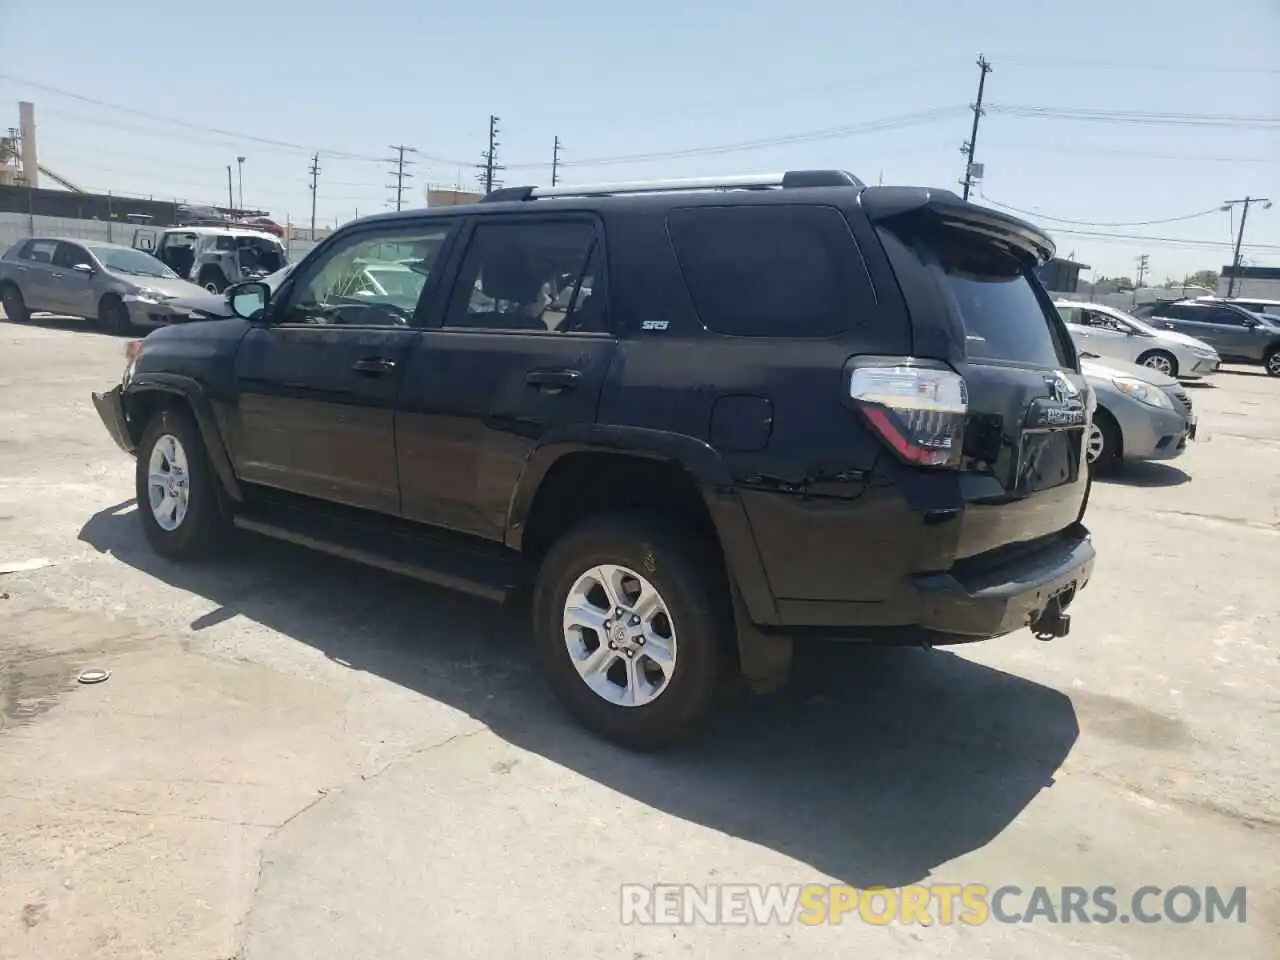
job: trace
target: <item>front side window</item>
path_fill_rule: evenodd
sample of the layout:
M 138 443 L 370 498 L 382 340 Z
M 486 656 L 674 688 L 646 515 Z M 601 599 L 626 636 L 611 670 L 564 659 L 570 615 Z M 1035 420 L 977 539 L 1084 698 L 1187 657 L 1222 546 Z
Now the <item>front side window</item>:
M 445 321 L 446 326 L 479 329 L 543 332 L 606 332 L 608 328 L 597 238 L 593 222 L 581 220 L 479 223 L 464 257 Z
M 444 225 L 433 225 L 413 231 L 398 231 L 393 237 L 386 234 L 364 234 L 336 246 L 316 263 L 308 265 L 307 272 L 292 289 L 289 302 L 277 317 L 279 323 L 397 326 L 412 323 L 422 292 L 435 266 L 450 229 Z
M 58 244 L 53 260 L 55 266 L 71 269 L 80 264 L 88 264 L 92 261 L 83 249 L 76 245 L 65 242 Z

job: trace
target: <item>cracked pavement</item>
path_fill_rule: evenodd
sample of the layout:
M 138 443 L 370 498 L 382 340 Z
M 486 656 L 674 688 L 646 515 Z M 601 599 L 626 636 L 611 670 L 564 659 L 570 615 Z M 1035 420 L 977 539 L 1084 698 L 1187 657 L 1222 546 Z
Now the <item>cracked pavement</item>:
M 1100 551 L 1096 577 L 1074 606 L 1072 636 L 1044 645 L 1026 633 L 954 651 L 814 650 L 800 660 L 793 688 L 778 696 L 727 702 L 707 740 L 664 756 L 633 756 L 587 737 L 563 718 L 531 669 L 523 622 L 482 603 L 273 543 L 243 539 L 229 558 L 201 567 L 173 567 L 148 552 L 132 511 L 132 463 L 112 446 L 87 397 L 120 377 L 123 341 L 47 319 L 25 327 L 0 322 L 0 566 L 43 558 L 51 563 L 0 578 L 0 960 L 326 960 L 537 957 L 716 958 L 744 955 L 923 957 L 1275 958 L 1280 942 L 1280 663 L 1272 582 L 1280 564 L 1280 383 L 1243 367 L 1192 390 L 1202 438 L 1173 466 L 1148 465 L 1094 489 L 1088 517 Z M 620 924 L 619 885 L 632 882 L 908 884 L 923 881 L 998 885 L 1249 886 L 1246 924 L 895 926 L 639 927 Z M 112 670 L 105 684 L 77 685 L 84 668 Z

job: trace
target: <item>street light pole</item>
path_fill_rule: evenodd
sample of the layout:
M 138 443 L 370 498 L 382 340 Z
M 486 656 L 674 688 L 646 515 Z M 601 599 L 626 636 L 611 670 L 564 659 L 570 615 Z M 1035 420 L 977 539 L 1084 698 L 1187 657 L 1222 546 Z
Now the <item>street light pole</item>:
M 239 191 L 239 210 L 244 211 L 243 181 L 243 165 L 246 159 L 244 156 L 237 156 Z
M 1256 203 L 1261 203 L 1264 209 L 1269 209 L 1272 204 L 1269 198 L 1255 198 L 1247 196 L 1243 199 L 1224 202 L 1221 210 L 1230 212 L 1237 204 L 1242 206 L 1242 215 L 1236 238 L 1231 266 L 1231 271 L 1228 277 L 1228 286 L 1226 297 L 1231 298 L 1234 292 L 1236 274 L 1239 269 L 1241 261 L 1241 249 L 1245 226 L 1250 206 Z

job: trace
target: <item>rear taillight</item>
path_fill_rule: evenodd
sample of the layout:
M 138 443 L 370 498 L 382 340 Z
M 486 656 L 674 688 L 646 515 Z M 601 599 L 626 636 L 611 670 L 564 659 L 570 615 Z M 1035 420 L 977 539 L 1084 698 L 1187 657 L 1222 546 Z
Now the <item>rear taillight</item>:
M 898 457 L 907 463 L 920 466 L 955 468 L 960 466 L 968 399 L 966 383 L 961 376 L 943 364 L 911 358 L 862 358 L 851 363 L 849 395 L 870 426 Z

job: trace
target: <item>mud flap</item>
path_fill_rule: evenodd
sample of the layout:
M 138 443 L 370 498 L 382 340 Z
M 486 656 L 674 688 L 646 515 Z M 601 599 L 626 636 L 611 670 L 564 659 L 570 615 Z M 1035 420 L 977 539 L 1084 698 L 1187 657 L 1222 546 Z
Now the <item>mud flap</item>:
M 790 637 L 764 634 L 752 621 L 736 584 L 731 582 L 734 621 L 741 675 L 745 686 L 753 693 L 761 694 L 768 693 L 785 686 L 790 677 L 794 643 Z

